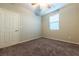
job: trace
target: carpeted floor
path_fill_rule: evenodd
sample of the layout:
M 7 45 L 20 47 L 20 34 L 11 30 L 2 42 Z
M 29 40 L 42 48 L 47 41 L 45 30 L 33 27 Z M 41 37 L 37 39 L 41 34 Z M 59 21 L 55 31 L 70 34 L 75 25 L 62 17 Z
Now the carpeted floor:
M 79 56 L 79 45 L 67 43 L 59 41 L 49 39 L 43 38 L 38 38 L 40 39 L 31 40 L 33 41 L 26 42 L 19 44 L 9 47 L 0 49 L 0 55 L 3 56 Z

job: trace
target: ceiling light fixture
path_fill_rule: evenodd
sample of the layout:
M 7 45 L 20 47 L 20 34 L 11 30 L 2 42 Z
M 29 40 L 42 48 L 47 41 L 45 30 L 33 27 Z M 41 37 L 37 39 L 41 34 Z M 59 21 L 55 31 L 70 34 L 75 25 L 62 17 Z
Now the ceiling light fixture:
M 52 4 L 50 3 L 32 3 L 33 6 L 40 6 L 40 8 L 46 8 L 44 9 L 49 8 L 50 8 Z

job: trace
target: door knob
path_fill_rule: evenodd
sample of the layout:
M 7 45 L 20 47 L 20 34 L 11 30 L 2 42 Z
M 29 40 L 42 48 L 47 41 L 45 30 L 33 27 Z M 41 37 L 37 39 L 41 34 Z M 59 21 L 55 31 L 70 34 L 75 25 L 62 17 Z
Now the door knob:
M 20 30 L 15 30 L 15 32 L 19 31 Z

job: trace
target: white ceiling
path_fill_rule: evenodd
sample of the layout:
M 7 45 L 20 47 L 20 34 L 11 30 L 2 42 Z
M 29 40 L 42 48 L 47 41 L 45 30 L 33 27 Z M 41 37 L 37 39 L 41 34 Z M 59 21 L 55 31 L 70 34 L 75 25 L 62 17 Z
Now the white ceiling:
M 68 4 L 66 3 L 51 3 L 51 4 L 50 8 L 42 8 L 40 7 L 42 6 L 38 5 L 33 6 L 32 3 L 11 3 L 9 4 L 5 4 L 6 5 L 11 5 L 19 7 L 20 6 L 28 9 L 35 13 L 36 15 L 41 16 L 45 15 L 49 13 L 59 9 L 65 6 L 66 5 Z M 2 4 L 1 3 L 1 5 L 2 5 Z M 3 4 L 3 5 L 4 5 L 4 4 Z
M 64 6 L 68 4 L 65 3 L 56 3 L 52 5 L 51 8 L 45 10 L 41 10 L 41 15 L 43 15 L 47 14 L 51 12 L 53 12 L 64 7 Z
M 47 14 L 51 12 L 53 12 L 64 7 L 64 6 L 68 4 L 66 3 L 52 3 L 50 7 L 51 8 L 41 8 L 41 6 L 34 6 L 34 7 L 31 5 L 30 5 L 32 9 L 35 13 L 36 14 L 42 16 Z

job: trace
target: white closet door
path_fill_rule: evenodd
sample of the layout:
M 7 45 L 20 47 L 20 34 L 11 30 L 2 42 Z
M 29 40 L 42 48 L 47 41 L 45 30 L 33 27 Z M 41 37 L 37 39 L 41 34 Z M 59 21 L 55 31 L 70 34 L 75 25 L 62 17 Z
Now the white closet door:
M 4 24 L 5 21 L 4 21 L 2 13 L 3 13 L 1 9 L 0 10 L 0 46 L 1 48 L 4 42 L 5 36 L 4 38 L 5 32 L 4 33 L 5 30 L 5 24 L 4 26 L 5 22 Z
M 0 29 L 1 27 L 0 35 L 1 39 L 0 37 L 0 47 L 6 47 L 17 43 L 18 41 L 19 43 L 20 35 L 19 37 L 20 33 L 20 23 L 19 14 L 17 14 L 17 13 L 6 10 L 0 10 L 1 14 L 0 12 Z

